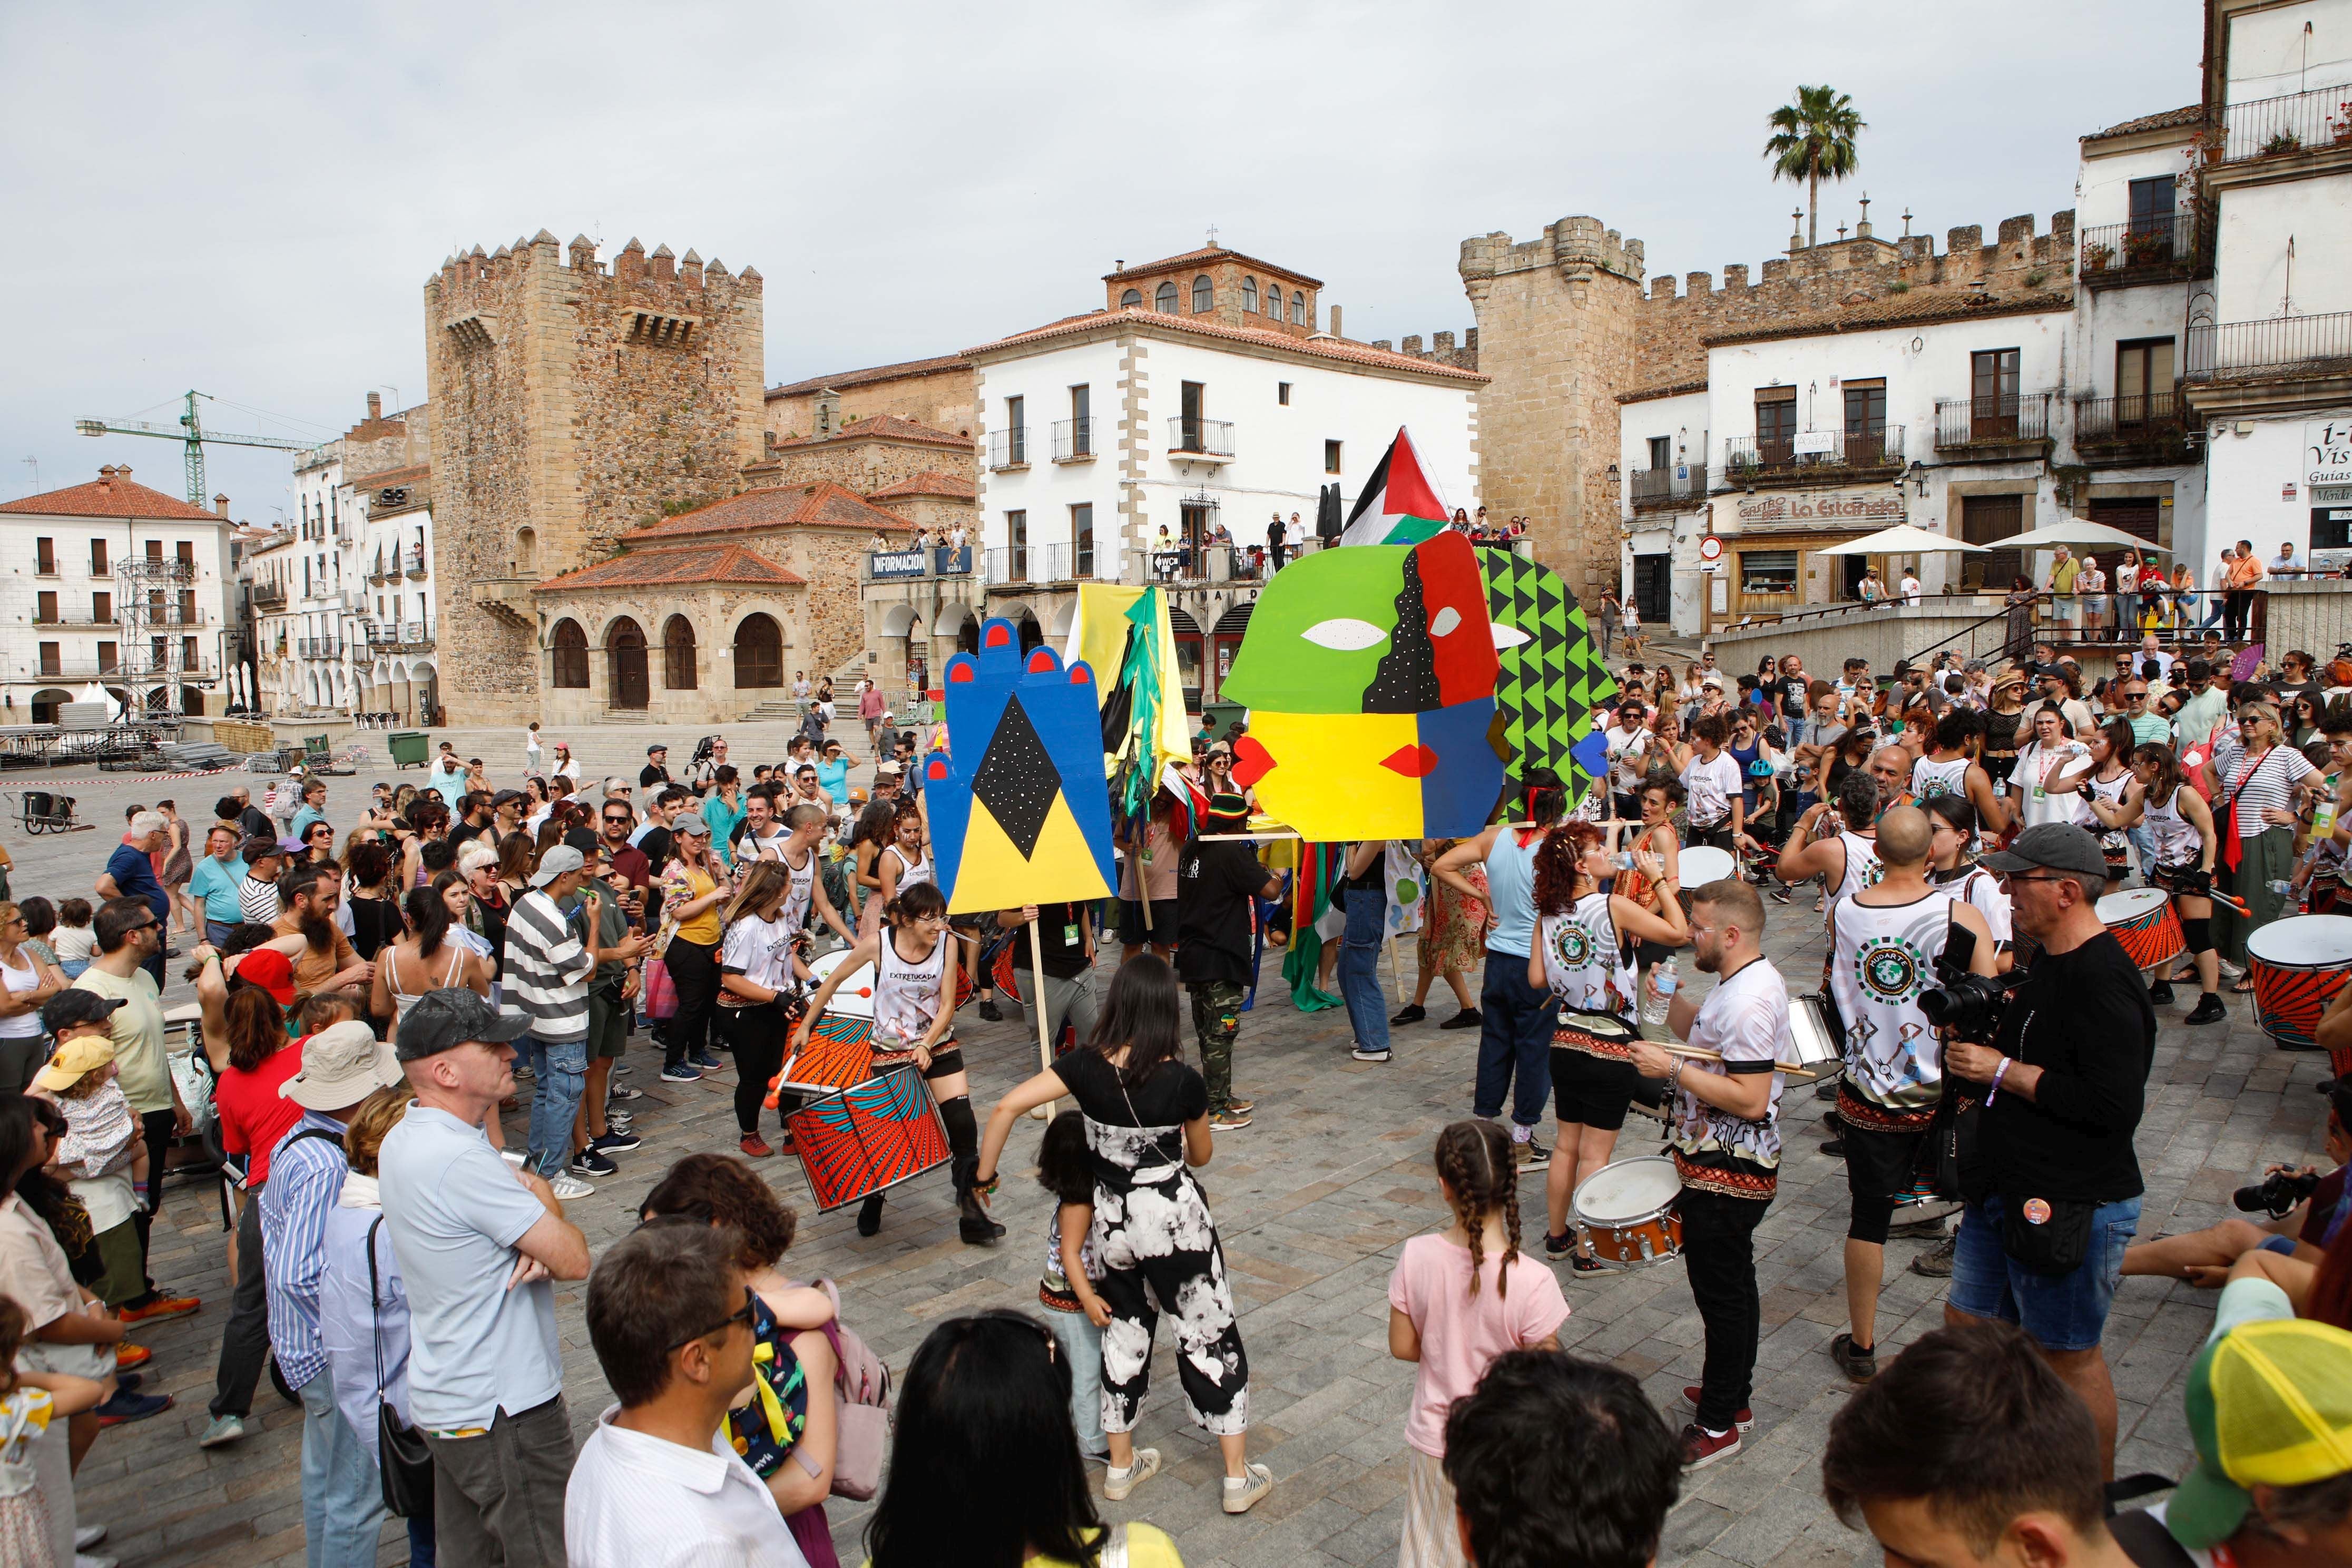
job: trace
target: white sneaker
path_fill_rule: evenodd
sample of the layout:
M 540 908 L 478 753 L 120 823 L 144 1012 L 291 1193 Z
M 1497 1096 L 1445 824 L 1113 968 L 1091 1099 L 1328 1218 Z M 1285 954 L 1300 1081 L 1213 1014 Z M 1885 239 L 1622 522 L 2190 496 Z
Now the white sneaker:
M 595 1190 L 592 1184 L 566 1172 L 560 1172 L 550 1179 L 550 1188 L 555 1197 L 562 1201 L 569 1201 L 591 1195 Z
M 1106 1499 L 1116 1501 L 1125 1500 L 1136 1486 L 1158 1472 L 1162 1459 L 1158 1450 L 1140 1447 L 1133 1451 L 1133 1464 L 1123 1477 L 1115 1467 L 1106 1470 L 1104 1495 Z
M 81 1526 L 76 1531 L 73 1544 L 78 1553 L 100 1543 L 107 1536 L 109 1527 L 103 1523 L 92 1523 Z
M 1242 1486 L 1232 1485 L 1233 1478 L 1224 1478 L 1221 1485 L 1223 1511 L 1230 1515 L 1236 1515 L 1246 1511 L 1273 1490 L 1274 1479 L 1268 1467 L 1261 1463 L 1246 1463 Z

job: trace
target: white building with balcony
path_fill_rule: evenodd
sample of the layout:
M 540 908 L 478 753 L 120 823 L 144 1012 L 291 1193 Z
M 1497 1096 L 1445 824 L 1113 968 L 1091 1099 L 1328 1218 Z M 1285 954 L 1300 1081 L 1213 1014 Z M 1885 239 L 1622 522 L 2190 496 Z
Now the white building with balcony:
M 972 349 L 982 462 L 978 498 L 987 610 L 1022 624 L 1024 641 L 1060 638 L 1074 618 L 1078 581 L 1167 582 L 1184 686 L 1213 700 L 1254 605 L 1271 520 L 1282 518 L 1290 553 L 1313 536 L 1327 487 L 1336 487 L 1342 516 L 1401 426 L 1410 429 L 1423 465 L 1454 506 L 1476 508 L 1478 374 L 1313 331 L 1315 281 L 1216 247 L 1110 275 L 1107 307 Z M 1278 317 L 1260 301 L 1281 300 Z
M 0 658 L 0 725 L 55 723 L 61 704 L 105 696 L 149 712 L 203 714 L 226 705 L 219 692 L 224 634 L 229 627 L 229 521 L 224 497 L 214 512 L 133 481 L 130 468 L 107 466 L 94 481 L 0 504 L 0 622 L 16 626 Z

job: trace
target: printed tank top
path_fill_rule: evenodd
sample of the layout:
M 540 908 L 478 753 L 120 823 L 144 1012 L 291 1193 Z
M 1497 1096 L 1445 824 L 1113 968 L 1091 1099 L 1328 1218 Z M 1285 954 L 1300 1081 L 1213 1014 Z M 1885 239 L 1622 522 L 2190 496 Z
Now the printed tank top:
M 1918 804 L 1924 806 L 1926 803 L 1945 795 L 1964 795 L 1967 770 L 1970 764 L 1966 756 L 1940 762 L 1923 757 L 1913 765 L 1910 788 Z
M 929 1031 L 942 1005 L 941 997 L 954 942 L 943 933 L 926 959 L 910 961 L 900 955 L 896 942 L 896 927 L 886 924 L 881 927 L 873 999 L 874 1022 L 873 1036 L 877 1049 L 911 1049 Z
M 1935 1032 L 1917 1005 L 1920 994 L 1937 984 L 1933 961 L 1943 950 L 1951 924 L 1951 896 L 1943 889 L 1933 889 L 1917 900 L 1899 906 L 1872 907 L 1846 898 L 1832 907 L 1830 986 L 1844 1023 L 1845 1087 L 1870 1106 L 1906 1119 L 1925 1117 L 1932 1111 L 1939 1096 L 1940 1069 Z
M 1541 958 L 1549 987 L 1562 1006 L 1587 1013 L 1605 1014 L 1628 1022 L 1636 994 L 1633 969 L 1623 963 L 1607 892 L 1593 892 L 1578 900 L 1567 913 L 1541 916 L 1538 921 Z
M 2202 837 L 2196 826 L 2179 811 L 2179 791 L 2186 785 L 2177 785 L 2173 793 L 2160 805 L 2152 795 L 2144 795 L 2144 814 L 2154 840 L 2156 862 L 2162 867 L 2193 866 L 2202 855 Z

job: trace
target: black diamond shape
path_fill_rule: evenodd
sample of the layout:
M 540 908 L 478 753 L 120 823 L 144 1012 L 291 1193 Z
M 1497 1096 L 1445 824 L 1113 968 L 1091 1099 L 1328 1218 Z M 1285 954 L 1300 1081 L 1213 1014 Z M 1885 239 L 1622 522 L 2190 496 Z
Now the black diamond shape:
M 973 777 L 973 794 L 1007 834 L 1024 859 L 1031 858 L 1055 799 L 1061 794 L 1058 770 L 1016 695 L 1009 699 L 999 725 Z

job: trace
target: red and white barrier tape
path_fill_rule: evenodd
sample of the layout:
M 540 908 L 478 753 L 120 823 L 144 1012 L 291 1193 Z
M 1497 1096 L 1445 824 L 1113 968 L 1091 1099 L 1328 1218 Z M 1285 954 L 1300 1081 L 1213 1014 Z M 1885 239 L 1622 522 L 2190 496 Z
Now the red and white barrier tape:
M 136 775 L 116 775 L 101 774 L 96 778 L 38 780 L 16 780 L 0 773 L 0 789 L 16 790 L 31 788 L 58 789 L 100 783 L 142 784 L 212 776 L 224 773 L 246 771 L 236 766 L 186 772 Z

